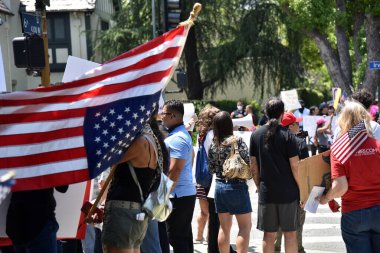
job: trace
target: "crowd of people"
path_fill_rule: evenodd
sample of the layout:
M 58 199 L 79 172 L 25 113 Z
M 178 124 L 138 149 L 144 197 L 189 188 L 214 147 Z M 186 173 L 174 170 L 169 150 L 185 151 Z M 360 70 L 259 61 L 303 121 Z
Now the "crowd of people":
M 247 178 L 238 174 L 247 169 L 257 187 L 258 201 L 258 213 L 256 228 L 264 232 L 262 243 L 263 252 L 280 252 L 282 235 L 286 253 L 305 252 L 302 243 L 302 229 L 305 218 L 304 203 L 300 203 L 298 161 L 316 153 L 312 147 L 321 153 L 331 148 L 331 170 L 332 186 L 319 200 L 320 204 L 325 204 L 335 198 L 342 198 L 342 236 L 348 252 L 380 252 L 380 127 L 378 123 L 378 110 L 370 93 L 360 90 L 337 111 L 327 103 L 306 108 L 304 102 L 300 100 L 301 108 L 287 113 L 283 101 L 274 97 L 269 99 L 265 105 L 264 116 L 258 120 L 260 124 L 244 130 L 252 131 L 249 143 L 234 135 L 233 119 L 251 115 L 254 121 L 253 109 L 239 101 L 236 110 L 230 113 L 209 105 L 201 110 L 196 120 L 198 146 L 204 150 L 207 163 L 196 163 L 206 167 L 213 178 L 198 184 L 193 179 L 194 154 L 192 139 L 183 121 L 184 111 L 183 103 L 177 100 L 167 101 L 159 115 L 162 122 L 161 129 L 158 124 L 156 114 L 143 128 L 111 173 L 112 180 L 109 186 L 103 185 L 105 176 L 99 179 L 99 188 L 108 187 L 102 199 L 105 215 L 102 225 L 89 224 L 86 236 L 82 243 L 84 253 L 127 253 L 132 252 L 169 253 L 171 247 L 175 253 L 194 252 L 194 243 L 205 243 L 210 253 L 248 252 L 250 235 L 252 227 L 250 194 L 256 194 L 248 191 Z M 58 227 L 54 212 L 55 202 L 51 189 L 13 193 L 7 216 L 7 233 L 14 246 L 2 252 L 30 253 L 62 252 L 56 238 Z M 158 188 L 161 170 L 174 182 L 170 194 L 173 210 L 165 222 L 158 222 L 149 218 L 141 209 L 148 194 Z M 327 115 L 316 120 L 315 140 L 311 140 L 300 134 L 304 117 L 310 115 Z M 342 156 L 338 141 L 354 138 L 359 131 L 364 139 Z M 231 230 L 233 216 L 237 221 L 239 231 L 235 242 L 236 250 L 231 245 Z M 191 224 L 196 203 L 200 204 L 200 212 L 197 216 L 197 231 L 192 231 Z M 235 169 L 240 172 L 232 177 L 225 170 Z M 337 127 L 332 129 L 332 117 L 337 117 Z M 242 161 L 238 164 L 227 165 L 232 161 Z M 67 187 L 56 188 L 63 193 Z

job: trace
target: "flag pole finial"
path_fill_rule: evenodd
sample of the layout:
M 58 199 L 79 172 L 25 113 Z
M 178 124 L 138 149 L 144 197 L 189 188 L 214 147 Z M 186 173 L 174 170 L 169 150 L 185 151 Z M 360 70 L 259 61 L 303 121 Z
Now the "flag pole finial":
M 188 19 L 188 20 L 185 21 L 180 23 L 179 26 L 192 25 L 193 25 L 195 20 L 197 19 L 198 15 L 202 8 L 202 5 L 199 3 L 195 3 Z

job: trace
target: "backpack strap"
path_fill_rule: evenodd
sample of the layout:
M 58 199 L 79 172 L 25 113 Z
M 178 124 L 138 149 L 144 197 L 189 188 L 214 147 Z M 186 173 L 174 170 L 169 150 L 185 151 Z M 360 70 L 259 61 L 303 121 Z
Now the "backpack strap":
M 138 187 L 140 194 L 142 205 L 144 202 L 143 193 L 136 174 L 134 169 L 129 162 L 127 163 L 131 174 L 134 181 Z

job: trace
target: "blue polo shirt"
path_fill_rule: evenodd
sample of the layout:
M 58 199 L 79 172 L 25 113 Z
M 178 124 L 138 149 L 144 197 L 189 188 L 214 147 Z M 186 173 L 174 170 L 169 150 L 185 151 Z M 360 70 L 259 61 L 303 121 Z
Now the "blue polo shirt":
M 170 158 L 184 159 L 185 161 L 184 167 L 181 172 L 177 182 L 176 186 L 172 192 L 171 191 L 170 197 L 178 197 L 191 196 L 196 194 L 195 185 L 193 181 L 192 170 L 192 153 L 193 151 L 192 140 L 184 125 L 182 124 L 171 131 L 165 141 L 166 146 L 168 150 Z

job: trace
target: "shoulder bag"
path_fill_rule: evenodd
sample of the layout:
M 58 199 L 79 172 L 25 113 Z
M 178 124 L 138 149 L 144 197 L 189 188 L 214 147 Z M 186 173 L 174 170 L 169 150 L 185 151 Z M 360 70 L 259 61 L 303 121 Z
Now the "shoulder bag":
M 235 139 L 231 144 L 231 148 L 230 157 L 225 160 L 223 164 L 223 168 L 222 175 L 228 179 L 240 179 L 247 180 L 252 178 L 252 173 L 250 167 L 244 160 L 240 155 L 238 148 L 237 140 Z
M 134 168 L 128 163 L 131 174 L 140 191 L 141 200 L 143 204 L 142 209 L 150 218 L 157 221 L 162 222 L 166 220 L 170 214 L 172 210 L 172 204 L 169 198 L 170 191 L 173 184 L 173 181 L 168 178 L 163 172 L 162 163 L 158 162 L 158 167 L 160 174 L 159 178 L 160 182 L 157 190 L 151 192 L 144 201 L 142 190 L 137 178 Z M 153 146 L 158 160 L 158 154 L 156 146 L 150 138 L 146 138 Z

